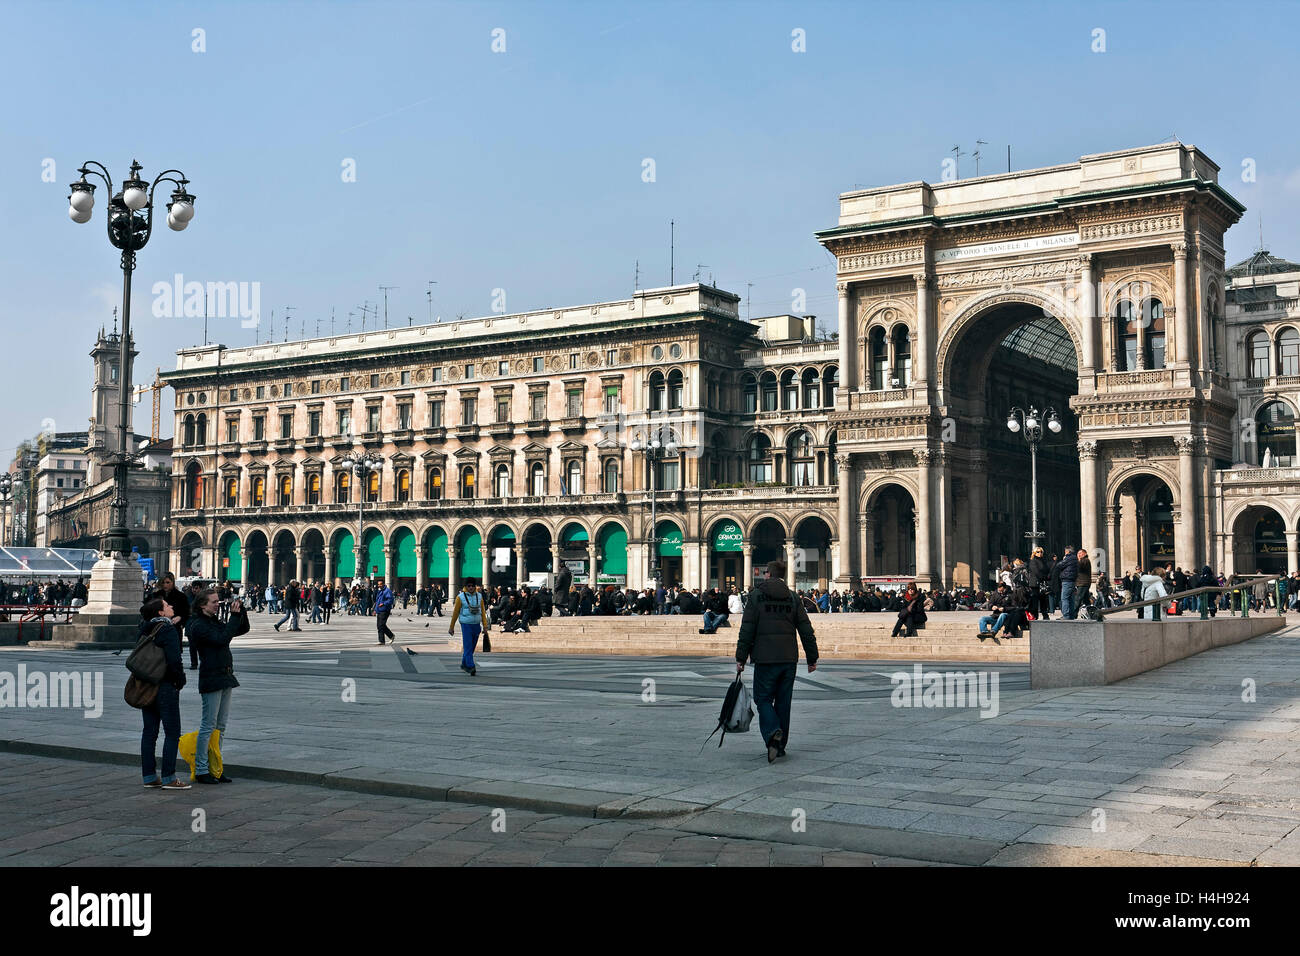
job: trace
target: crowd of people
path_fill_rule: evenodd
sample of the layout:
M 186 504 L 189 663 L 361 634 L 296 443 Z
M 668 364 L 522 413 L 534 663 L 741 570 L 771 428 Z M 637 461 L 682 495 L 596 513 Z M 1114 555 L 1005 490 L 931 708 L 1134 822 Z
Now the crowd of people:
M 4 582 L 0 594 L 0 605 L 13 605 L 67 607 L 76 608 L 84 605 L 88 597 L 87 586 L 84 579 L 79 578 L 71 583 L 61 578 L 42 583 L 34 579 L 23 582 Z

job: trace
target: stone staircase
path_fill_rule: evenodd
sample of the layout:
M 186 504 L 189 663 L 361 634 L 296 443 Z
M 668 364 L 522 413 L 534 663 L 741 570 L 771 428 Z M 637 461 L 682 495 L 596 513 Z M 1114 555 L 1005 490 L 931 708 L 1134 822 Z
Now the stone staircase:
M 703 620 L 698 616 L 622 616 L 554 617 L 541 621 L 529 633 L 505 634 L 494 628 L 491 636 L 493 651 L 554 654 L 731 657 L 735 654 L 739 618 L 713 635 L 698 634 Z M 989 640 L 981 643 L 976 636 L 979 612 L 932 612 L 925 628 L 914 638 L 890 637 L 897 616 L 883 612 L 811 615 L 820 654 L 829 659 L 916 660 L 1029 663 L 1029 634 L 1015 640 L 1003 639 L 1000 647 Z

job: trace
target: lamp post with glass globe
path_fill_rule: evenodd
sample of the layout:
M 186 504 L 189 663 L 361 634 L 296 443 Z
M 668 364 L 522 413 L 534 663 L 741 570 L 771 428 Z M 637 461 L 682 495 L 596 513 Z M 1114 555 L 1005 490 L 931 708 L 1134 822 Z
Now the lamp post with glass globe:
M 131 446 L 129 427 L 131 320 L 131 285 L 137 252 L 145 247 L 152 234 L 155 191 L 161 182 L 173 184 L 167 208 L 167 224 L 174 231 L 183 231 L 194 216 L 194 196 L 187 192 L 188 180 L 180 170 L 167 169 L 149 182 L 140 177 L 142 166 L 133 160 L 128 178 L 122 182 L 118 193 L 105 165 L 92 161 L 79 166 L 80 179 L 70 185 L 68 218 L 83 225 L 92 218 L 96 185 L 86 177 L 97 177 L 108 189 L 106 224 L 109 242 L 121 252 L 120 265 L 124 275 L 122 317 L 118 373 L 118 451 L 105 456 L 105 464 L 113 465 L 113 494 L 111 499 L 109 528 L 101 540 L 101 558 L 92 572 L 92 597 L 80 616 L 89 624 L 105 626 L 123 625 L 138 619 L 138 565 L 130 559 L 131 545 L 127 521 L 129 468 L 140 459 Z M 95 636 L 111 640 L 106 632 Z
M 341 467 L 352 472 L 358 487 L 358 534 L 356 544 L 357 558 L 355 572 L 356 579 L 362 577 L 362 569 L 363 533 L 364 529 L 363 518 L 364 503 L 370 475 L 381 473 L 384 465 L 384 460 L 379 454 L 355 452 L 343 458 L 340 463 Z
M 664 443 L 657 437 L 645 438 L 638 432 L 629 446 L 633 452 L 643 454 L 649 463 L 651 504 L 651 533 L 649 541 L 651 550 L 651 576 L 657 593 L 660 578 L 658 546 L 656 498 L 657 487 L 656 476 L 656 465 L 661 458 L 672 458 L 678 454 L 679 447 L 671 436 Z
M 1036 461 L 1037 447 L 1043 436 L 1044 416 L 1032 405 L 1027 413 L 1018 407 L 1014 407 L 1010 410 L 1006 425 L 1009 430 L 1014 433 L 1021 432 L 1029 445 L 1031 456 L 1031 530 L 1024 535 L 1031 540 L 1031 550 L 1044 535 L 1040 530 L 1039 525 L 1037 501 L 1037 478 Z M 1054 409 L 1050 407 L 1046 409 L 1046 426 L 1054 435 L 1062 430 L 1062 425 Z

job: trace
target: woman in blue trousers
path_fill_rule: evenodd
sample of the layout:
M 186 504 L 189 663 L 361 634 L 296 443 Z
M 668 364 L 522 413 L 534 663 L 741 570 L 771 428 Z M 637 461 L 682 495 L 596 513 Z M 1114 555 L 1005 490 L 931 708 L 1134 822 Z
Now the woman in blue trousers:
M 472 676 L 476 676 L 476 667 L 473 655 L 482 629 L 483 615 L 483 596 L 477 592 L 476 582 L 472 579 L 467 579 L 462 589 L 456 596 L 451 615 L 451 623 L 448 634 L 454 634 L 455 624 L 460 623 L 463 649 L 461 668 Z

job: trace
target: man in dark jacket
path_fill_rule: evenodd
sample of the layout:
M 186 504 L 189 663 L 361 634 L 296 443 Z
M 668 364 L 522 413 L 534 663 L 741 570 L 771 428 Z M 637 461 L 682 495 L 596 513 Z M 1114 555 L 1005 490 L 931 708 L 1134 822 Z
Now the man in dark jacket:
M 388 621 L 395 604 L 395 597 L 392 590 L 380 579 L 375 599 L 374 608 L 376 616 L 378 643 L 383 646 L 385 635 L 389 638 L 390 642 L 395 642 L 395 636 L 388 626 Z
M 768 564 L 766 580 L 758 584 L 742 615 L 736 654 L 737 674 L 743 673 L 746 662 L 752 658 L 754 665 L 754 696 L 769 763 L 786 754 L 790 732 L 792 694 L 798 663 L 798 648 L 795 642 L 796 632 L 803 645 L 809 672 L 816 671 L 819 656 L 813 629 L 805 611 L 785 583 L 786 565 L 779 560 Z
M 146 603 L 156 598 L 162 598 L 174 611 L 173 624 L 178 635 L 184 635 L 190 614 L 190 603 L 184 591 L 175 587 L 175 577 L 170 571 L 162 576 L 159 589 L 146 595 Z M 191 641 L 190 650 L 191 669 L 197 669 L 199 662 L 198 652 Z
M 571 612 L 569 608 L 569 594 L 572 581 L 572 573 L 567 566 L 562 564 L 555 578 L 554 595 L 554 601 L 560 611 L 560 616 L 568 616 Z
M 233 659 L 230 649 L 232 639 L 249 631 L 249 620 L 241 601 L 236 600 L 231 606 L 229 620 L 223 624 L 219 619 L 219 598 L 216 590 L 208 589 L 196 601 L 190 622 L 189 637 L 198 647 L 200 656 L 199 691 L 202 702 L 202 712 L 196 745 L 195 778 L 200 783 L 232 782 L 228 776 L 214 777 L 208 770 L 209 741 L 214 730 L 219 730 L 224 738 L 232 690 L 240 685 L 233 672 Z
M 1060 600 L 1063 620 L 1075 619 L 1077 613 L 1076 590 L 1076 584 L 1078 573 L 1078 564 L 1074 546 L 1066 546 L 1064 553 L 1055 571 L 1060 580 Z

